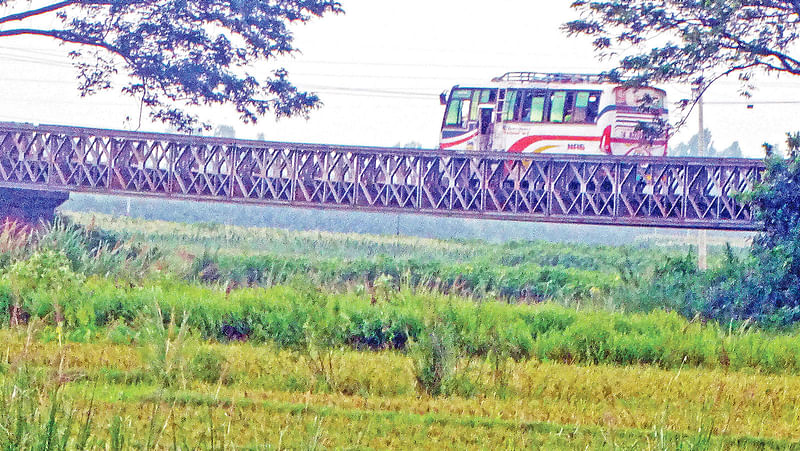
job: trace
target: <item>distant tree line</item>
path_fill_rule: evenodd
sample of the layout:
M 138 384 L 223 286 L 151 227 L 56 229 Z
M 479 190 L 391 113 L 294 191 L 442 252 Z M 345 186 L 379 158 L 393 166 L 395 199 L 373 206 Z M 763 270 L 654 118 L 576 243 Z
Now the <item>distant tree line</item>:
M 704 148 L 700 150 L 700 137 L 699 133 L 692 136 L 688 142 L 682 142 L 671 148 L 668 154 L 672 156 L 680 156 L 732 158 L 739 158 L 743 157 L 742 150 L 738 141 L 735 141 L 727 147 L 721 150 L 716 147 L 709 129 L 704 129 Z

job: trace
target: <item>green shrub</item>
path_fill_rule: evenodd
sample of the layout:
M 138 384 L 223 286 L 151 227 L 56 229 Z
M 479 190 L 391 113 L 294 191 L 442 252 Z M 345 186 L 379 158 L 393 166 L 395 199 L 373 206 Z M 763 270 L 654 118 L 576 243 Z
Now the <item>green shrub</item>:
M 148 274 L 151 266 L 161 255 L 157 248 L 147 245 L 139 245 L 123 241 L 116 235 L 95 227 L 93 222 L 85 227 L 71 222 L 67 217 L 57 217 L 52 223 L 31 237 L 31 250 L 51 251 L 65 255 L 73 272 L 85 275 L 114 276 L 136 281 Z
M 84 304 L 80 291 L 84 277 L 72 271 L 65 253 L 50 250 L 43 250 L 34 252 L 28 259 L 19 261 L 10 266 L 5 276 L 9 282 L 15 299 L 11 314 L 13 323 L 19 323 L 23 315 L 35 309 L 37 316 L 45 316 L 50 309 L 54 314 L 54 322 L 60 325 L 65 321 L 68 325 L 85 326 L 92 323 L 94 310 Z
M 223 354 L 218 350 L 207 346 L 203 346 L 198 349 L 192 358 L 189 363 L 189 369 L 194 378 L 209 383 L 228 383 L 232 380 L 227 373 L 227 362 Z
M 454 342 L 453 331 L 440 321 L 436 321 L 410 343 L 410 355 L 412 359 L 415 376 L 420 389 L 432 396 L 443 394 L 446 387 L 451 381 L 454 371 L 454 367 L 458 357 L 456 346 Z
M 116 345 L 130 345 L 139 337 L 139 333 L 135 330 L 122 322 L 115 322 L 117 323 L 108 327 L 106 337 L 109 342 Z

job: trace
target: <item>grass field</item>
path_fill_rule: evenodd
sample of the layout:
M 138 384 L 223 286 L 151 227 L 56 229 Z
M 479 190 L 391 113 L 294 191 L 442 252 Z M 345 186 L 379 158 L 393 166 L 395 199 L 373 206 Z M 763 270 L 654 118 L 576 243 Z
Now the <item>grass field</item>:
M 72 215 L 84 228 L 60 225 L 31 240 L 8 228 L 0 234 L 0 309 L 7 312 L 0 321 L 0 442 L 2 449 L 638 449 L 800 449 L 800 335 L 795 328 L 764 328 L 750 322 L 721 324 L 627 303 L 624 290 L 638 290 L 636 269 L 650 276 L 663 260 L 684 258 L 684 248 L 591 246 L 526 242 L 496 244 L 397 237 L 335 234 L 151 222 L 104 216 Z
M 30 340 L 26 331 L 4 331 L 2 335 L 6 347 L 3 377 L 4 407 L 0 426 L 12 432 L 19 414 L 32 418 L 26 428 L 47 430 L 51 405 L 58 399 L 53 436 L 63 434 L 70 415 L 74 424 L 72 441 L 78 439 L 79 424 L 91 415 L 89 444 L 110 446 L 115 417 L 123 427 L 117 438 L 130 446 L 170 447 L 174 442 L 190 448 L 211 446 L 213 434 L 216 447 L 262 446 L 296 448 L 331 447 L 359 448 L 522 447 L 557 445 L 564 447 L 617 447 L 665 449 L 681 446 L 691 449 L 755 449 L 788 447 L 800 438 L 800 377 L 750 374 L 688 368 L 668 372 L 650 367 L 579 366 L 537 362 L 510 363 L 507 382 L 499 384 L 485 363 L 477 364 L 470 375 L 483 389 L 470 396 L 432 397 L 418 391 L 407 356 L 396 352 L 337 351 L 333 363 L 334 384 L 321 384 L 303 353 L 247 344 L 210 344 L 190 339 L 178 345 L 174 370 L 179 373 L 173 383 L 165 384 L 154 374 L 147 347 L 120 346 L 107 342 L 59 344 Z M 197 363 L 196 356 L 213 352 L 223 356 L 222 371 L 209 377 L 209 369 Z M 26 400 L 25 390 L 37 393 Z M 179 353 L 186 364 L 177 363 Z

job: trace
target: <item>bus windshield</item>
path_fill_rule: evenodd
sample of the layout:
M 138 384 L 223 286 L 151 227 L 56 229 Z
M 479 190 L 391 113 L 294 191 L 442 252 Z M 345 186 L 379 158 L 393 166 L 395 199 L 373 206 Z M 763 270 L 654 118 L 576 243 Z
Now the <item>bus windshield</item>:
M 452 91 L 446 111 L 444 124 L 445 126 L 466 128 L 467 122 L 479 120 L 479 108 L 481 104 L 487 104 L 495 101 L 496 94 L 496 90 L 490 89 L 475 89 L 457 88 Z

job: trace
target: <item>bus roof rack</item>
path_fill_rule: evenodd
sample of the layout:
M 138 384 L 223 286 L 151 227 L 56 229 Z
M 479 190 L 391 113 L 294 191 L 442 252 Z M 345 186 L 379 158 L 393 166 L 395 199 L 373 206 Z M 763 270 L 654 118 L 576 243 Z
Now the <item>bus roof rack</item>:
M 608 76 L 600 74 L 587 74 L 565 73 L 519 72 L 509 72 L 492 79 L 493 82 L 529 82 L 584 83 L 600 83 L 610 81 Z

